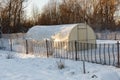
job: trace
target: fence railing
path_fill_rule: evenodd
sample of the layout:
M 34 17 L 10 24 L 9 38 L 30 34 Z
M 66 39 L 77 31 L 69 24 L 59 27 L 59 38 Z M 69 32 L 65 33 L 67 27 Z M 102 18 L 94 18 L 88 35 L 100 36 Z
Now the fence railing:
M 111 65 L 120 67 L 120 49 L 119 51 L 120 47 L 120 43 L 119 42 L 115 43 L 103 44 L 104 43 L 100 44 L 84 43 L 77 41 L 71 41 L 67 42 L 61 41 L 63 42 L 48 41 L 50 40 L 42 41 L 25 40 L 21 39 L 0 39 L 0 49 L 5 50 L 13 51 L 22 53 L 38 55 L 39 56 L 44 56 L 48 57 L 50 56 L 55 58 L 70 59 L 75 60 L 86 61 L 94 63 L 102 64 L 107 65 Z

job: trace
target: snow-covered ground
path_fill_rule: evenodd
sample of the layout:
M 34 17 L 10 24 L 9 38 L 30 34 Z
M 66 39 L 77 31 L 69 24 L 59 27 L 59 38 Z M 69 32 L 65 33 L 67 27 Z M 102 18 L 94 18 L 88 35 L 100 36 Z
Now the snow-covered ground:
M 118 42 L 117 40 L 96 40 L 96 43 L 99 44 L 114 44 Z
M 57 61 L 58 63 L 60 59 L 46 58 L 42 58 L 32 55 L 26 55 L 21 53 L 21 54 L 11 52 L 7 51 L 0 51 L 0 80 L 120 80 L 120 69 L 115 67 L 102 65 L 98 64 L 88 63 L 86 61 L 86 74 L 83 74 L 83 70 L 82 63 L 84 63 L 80 61 L 66 60 L 62 60 L 65 64 L 65 68 L 60 70 L 57 66 Z M 12 54 L 12 58 L 10 59 L 6 59 L 8 58 L 8 54 Z

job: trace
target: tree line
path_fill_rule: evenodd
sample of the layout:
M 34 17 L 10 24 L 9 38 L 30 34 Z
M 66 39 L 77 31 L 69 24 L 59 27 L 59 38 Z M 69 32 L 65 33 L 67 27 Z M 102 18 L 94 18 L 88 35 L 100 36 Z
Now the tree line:
M 31 26 L 30 21 L 26 19 L 25 12 L 25 10 L 24 10 L 27 6 L 26 7 L 27 0 L 1 0 L 0 3 L 0 23 L 1 25 L 0 26 L 2 30 L 3 33 L 13 33 L 20 32 L 24 32 L 29 28 L 27 27 Z
M 49 0 L 49 1 L 43 8 L 42 12 L 39 11 L 39 8 L 35 7 L 32 8 L 32 17 L 28 19 L 26 19 L 26 14 L 24 9 L 28 6 L 26 4 L 28 0 L 1 0 L 0 3 L 0 25 L 1 23 L 3 33 L 10 33 L 21 32 L 25 32 L 31 27 L 34 25 L 50 25 L 65 24 L 82 23 L 86 23 L 90 25 L 93 29 L 97 31 L 108 30 L 120 30 L 120 24 L 119 20 L 116 24 L 116 20 L 115 17 L 118 10 L 119 12 L 119 0 Z
M 97 31 L 106 30 L 116 30 L 120 29 L 120 23 L 118 22 L 116 23 L 115 15 L 116 16 L 117 16 L 116 12 L 119 11 L 119 2 L 120 4 L 119 0 L 51 0 L 53 1 L 49 1 L 47 5 L 44 8 L 43 14 L 39 15 L 38 21 L 37 19 L 38 23 L 39 24 L 46 25 L 59 24 L 63 24 L 80 23 L 85 23 L 85 22 L 90 25 L 91 25 L 93 29 Z

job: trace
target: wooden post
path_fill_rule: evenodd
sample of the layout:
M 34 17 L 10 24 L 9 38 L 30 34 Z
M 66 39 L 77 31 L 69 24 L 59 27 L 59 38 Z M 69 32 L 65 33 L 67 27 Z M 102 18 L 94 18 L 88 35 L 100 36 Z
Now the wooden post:
M 93 56 L 92 58 L 93 54 L 92 53 L 93 53 L 92 49 L 93 51 L 92 47 L 93 49 L 93 44 L 91 44 L 91 58 L 91 62 L 95 62 L 93 60 Z
M 26 54 L 28 54 L 28 41 L 26 39 Z
M 108 43 L 108 52 L 109 62 L 109 66 L 111 64 L 110 61 L 111 57 L 110 59 L 110 48 L 109 50 L 110 46 Z
M 77 41 L 75 41 L 75 59 L 77 62 Z
M 46 55 L 48 58 L 48 52 L 49 54 L 48 49 L 48 40 L 46 38 L 46 47 L 47 55 Z
M 85 54 L 85 47 L 86 43 L 84 43 L 83 47 L 84 45 L 84 50 L 83 48 L 84 52 L 83 54 L 84 54 L 83 66 L 83 73 L 85 74 L 86 73 L 85 66 L 85 59 L 86 61 Z
M 85 74 L 86 73 L 85 64 L 85 60 L 83 60 L 83 73 Z
M 118 60 L 117 65 L 118 63 L 117 67 L 120 67 L 119 56 L 120 56 L 119 53 L 119 41 L 117 41 L 117 56 Z
M 12 39 L 10 37 L 10 49 L 12 52 Z
M 105 49 L 106 44 L 104 44 L 104 64 L 106 64 L 106 54 L 105 56 L 106 53 L 105 51 L 106 47 Z
M 102 65 L 101 54 L 101 44 L 99 44 L 99 56 L 100 62 Z

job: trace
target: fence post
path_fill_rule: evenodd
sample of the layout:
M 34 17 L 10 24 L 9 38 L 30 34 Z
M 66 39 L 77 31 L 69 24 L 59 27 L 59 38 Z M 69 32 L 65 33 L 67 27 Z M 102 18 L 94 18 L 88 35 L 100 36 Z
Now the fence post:
M 77 41 L 75 41 L 75 59 L 77 62 Z
M 48 59 L 48 52 L 49 54 L 48 49 L 48 40 L 46 38 L 46 45 L 47 57 Z
M 105 51 L 106 47 L 105 49 L 106 45 L 105 43 L 104 46 L 104 66 L 106 63 L 106 57 L 105 53 L 107 53 Z
M 28 41 L 26 39 L 26 54 L 28 54 Z
M 10 49 L 12 52 L 12 39 L 10 37 Z
M 119 41 L 117 41 L 117 54 L 118 60 L 117 65 L 118 63 L 117 67 L 120 67 L 119 56 L 120 56 L 119 53 Z
M 83 48 L 84 52 L 83 54 L 84 54 L 83 66 L 83 73 L 85 74 L 86 73 L 85 62 L 86 58 L 85 57 L 85 45 L 88 43 L 84 43 L 83 47 L 84 45 L 84 50 Z

